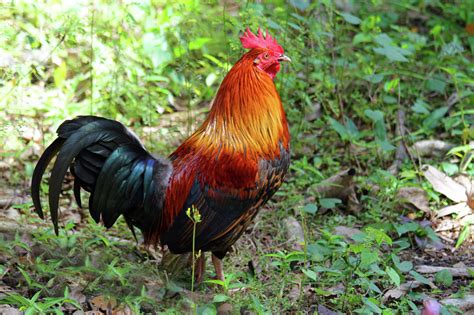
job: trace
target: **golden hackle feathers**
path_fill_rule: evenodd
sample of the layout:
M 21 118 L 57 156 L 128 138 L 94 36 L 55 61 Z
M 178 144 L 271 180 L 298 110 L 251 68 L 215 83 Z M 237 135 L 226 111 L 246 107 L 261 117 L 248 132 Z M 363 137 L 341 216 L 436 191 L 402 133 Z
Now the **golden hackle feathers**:
M 286 119 L 279 95 L 271 78 L 253 66 L 253 59 L 264 50 L 254 49 L 243 56 L 231 70 L 223 81 L 215 98 L 209 116 L 200 128 L 184 144 L 199 148 L 207 154 L 217 153 L 215 149 L 224 150 L 230 150 L 234 152 L 244 152 L 251 157 L 271 158 L 278 157 L 280 141 L 284 147 L 288 146 L 288 133 Z

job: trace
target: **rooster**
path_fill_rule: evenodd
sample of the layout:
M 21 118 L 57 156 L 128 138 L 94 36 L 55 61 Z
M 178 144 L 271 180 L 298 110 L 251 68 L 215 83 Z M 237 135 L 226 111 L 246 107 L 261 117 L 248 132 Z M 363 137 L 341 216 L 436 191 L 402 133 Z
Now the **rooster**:
M 77 204 L 82 208 L 80 190 L 89 191 L 89 211 L 95 222 L 101 222 L 109 229 L 121 214 L 133 232 L 135 227 L 142 231 L 145 244 L 155 246 L 167 246 L 172 253 L 180 254 L 192 251 L 193 243 L 196 251 L 211 252 L 217 279 L 224 280 L 222 260 L 255 217 L 258 211 L 279 188 L 290 163 L 289 131 L 286 116 L 273 80 L 279 71 L 283 61 L 290 61 L 279 44 L 267 31 L 265 35 L 259 30 L 256 35 L 247 29 L 240 38 L 243 47 L 248 50 L 226 75 L 218 90 L 209 113 L 202 125 L 167 158 L 155 157 L 148 152 L 134 133 L 117 121 L 93 116 L 80 116 L 62 123 L 57 131 L 58 136 L 39 159 L 32 177 L 31 193 L 35 209 L 40 217 L 44 217 L 40 200 L 40 185 L 44 173 L 51 160 L 56 156 L 49 181 L 49 207 L 55 233 L 58 234 L 58 209 L 61 186 L 69 168 L 74 177 L 73 191 Z M 198 209 L 202 220 L 195 224 L 186 214 L 191 207 Z M 196 279 L 200 280 L 204 271 L 204 254 L 196 262 L 197 268 Z M 192 228 L 196 228 L 194 241 Z

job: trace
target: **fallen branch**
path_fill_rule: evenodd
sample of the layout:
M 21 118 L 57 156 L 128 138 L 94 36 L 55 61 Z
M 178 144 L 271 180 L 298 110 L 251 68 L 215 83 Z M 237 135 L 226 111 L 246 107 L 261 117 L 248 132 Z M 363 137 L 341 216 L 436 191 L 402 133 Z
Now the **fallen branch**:
M 456 307 L 463 311 L 467 311 L 474 310 L 474 295 L 467 295 L 460 299 L 449 299 L 451 298 L 441 300 L 440 303 L 446 305 L 451 305 Z M 468 313 L 465 313 L 465 314 L 469 314 Z M 473 313 L 469 313 L 470 314 L 472 314 Z
M 440 271 L 445 270 L 449 271 L 452 275 L 454 277 L 470 277 L 468 270 L 469 269 L 474 271 L 474 266 L 472 267 L 446 267 L 434 266 L 424 265 L 420 265 L 415 267 L 415 270 L 420 273 L 429 274 L 436 273 Z

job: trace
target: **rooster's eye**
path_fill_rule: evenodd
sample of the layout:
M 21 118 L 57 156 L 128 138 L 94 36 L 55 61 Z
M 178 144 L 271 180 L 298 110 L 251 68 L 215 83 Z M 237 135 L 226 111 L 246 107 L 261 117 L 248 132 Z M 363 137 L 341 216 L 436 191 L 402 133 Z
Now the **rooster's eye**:
M 265 53 L 263 57 L 266 61 L 269 57 L 268 53 Z

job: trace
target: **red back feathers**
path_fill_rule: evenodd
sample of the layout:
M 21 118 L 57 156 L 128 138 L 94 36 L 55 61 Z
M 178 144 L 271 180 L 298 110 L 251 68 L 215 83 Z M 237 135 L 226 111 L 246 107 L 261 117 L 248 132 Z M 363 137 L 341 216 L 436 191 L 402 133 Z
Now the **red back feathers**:
M 279 45 L 275 39 L 266 31 L 265 38 L 260 28 L 258 30 L 258 36 L 252 33 L 248 27 L 244 33 L 240 38 L 243 47 L 248 49 L 259 48 L 265 48 L 281 54 L 285 53 L 284 52 L 283 48 Z

